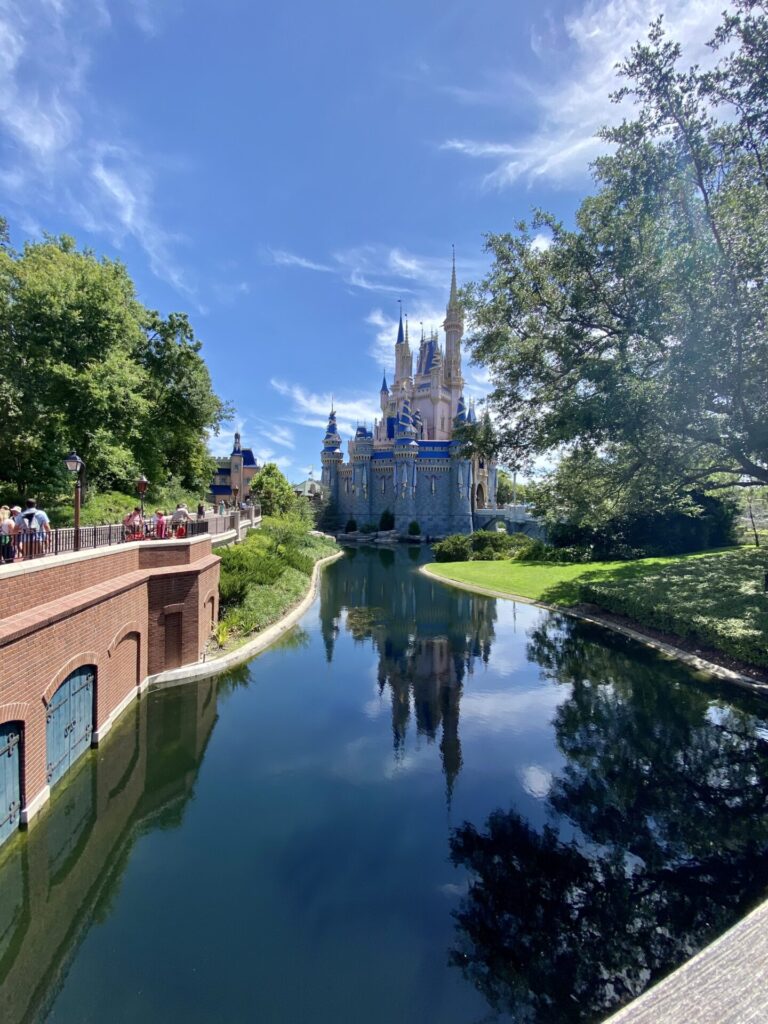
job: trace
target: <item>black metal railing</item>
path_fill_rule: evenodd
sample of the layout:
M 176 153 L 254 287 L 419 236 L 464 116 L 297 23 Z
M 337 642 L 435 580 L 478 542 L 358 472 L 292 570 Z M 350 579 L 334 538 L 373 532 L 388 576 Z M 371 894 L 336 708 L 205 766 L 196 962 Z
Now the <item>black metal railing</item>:
M 15 561 L 26 561 L 40 557 L 93 549 L 137 541 L 158 541 L 190 538 L 209 533 L 210 519 L 193 519 L 185 523 L 166 522 L 159 527 L 151 520 L 136 526 L 128 526 L 121 524 L 59 528 L 49 531 L 23 531 L 10 537 Z M 6 557 L 6 563 L 12 561 Z

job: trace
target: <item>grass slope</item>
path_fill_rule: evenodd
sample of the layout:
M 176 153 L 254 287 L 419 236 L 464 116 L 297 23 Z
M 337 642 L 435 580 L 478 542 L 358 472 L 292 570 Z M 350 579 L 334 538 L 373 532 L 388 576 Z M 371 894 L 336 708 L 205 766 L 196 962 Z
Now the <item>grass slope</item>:
M 764 574 L 768 571 L 768 551 L 742 548 L 701 554 L 625 562 L 602 562 L 579 564 L 525 563 L 506 561 L 432 564 L 429 570 L 442 577 L 550 604 L 572 605 L 587 602 L 614 613 L 626 615 L 640 624 L 704 643 L 732 657 L 755 665 L 768 666 L 768 598 L 763 591 Z

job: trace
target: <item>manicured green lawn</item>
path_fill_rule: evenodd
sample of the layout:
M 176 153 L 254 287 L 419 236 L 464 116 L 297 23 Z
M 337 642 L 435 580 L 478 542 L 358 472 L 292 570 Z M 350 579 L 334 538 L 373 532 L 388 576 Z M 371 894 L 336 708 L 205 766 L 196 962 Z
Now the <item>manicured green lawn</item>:
M 612 580 L 643 575 L 661 565 L 674 564 L 693 559 L 719 557 L 736 552 L 742 549 L 724 549 L 713 552 L 629 561 L 592 562 L 583 564 L 562 564 L 539 562 L 485 561 L 432 563 L 428 569 L 436 575 L 545 603 L 571 605 L 581 601 L 580 584 L 586 581 Z
M 627 616 L 639 623 L 697 641 L 750 664 L 768 666 L 768 598 L 762 585 L 768 568 L 768 549 L 737 548 L 693 555 L 635 561 L 579 564 L 525 563 L 508 561 L 431 564 L 429 570 L 442 577 L 550 604 L 571 605 L 586 601 L 606 610 Z

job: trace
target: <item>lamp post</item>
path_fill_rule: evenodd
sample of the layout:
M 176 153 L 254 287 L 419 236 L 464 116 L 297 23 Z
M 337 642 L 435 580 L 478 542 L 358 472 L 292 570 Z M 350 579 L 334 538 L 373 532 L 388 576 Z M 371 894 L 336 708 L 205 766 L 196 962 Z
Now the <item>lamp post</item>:
M 144 517 L 144 500 L 149 482 L 145 475 L 142 473 L 140 477 L 136 480 L 135 485 L 137 491 L 140 497 L 140 511 L 141 509 L 142 524 Z
M 75 476 L 74 511 L 74 550 L 78 551 L 80 547 L 80 522 L 82 479 L 82 474 L 85 467 L 85 463 L 74 450 L 64 460 L 67 470 Z

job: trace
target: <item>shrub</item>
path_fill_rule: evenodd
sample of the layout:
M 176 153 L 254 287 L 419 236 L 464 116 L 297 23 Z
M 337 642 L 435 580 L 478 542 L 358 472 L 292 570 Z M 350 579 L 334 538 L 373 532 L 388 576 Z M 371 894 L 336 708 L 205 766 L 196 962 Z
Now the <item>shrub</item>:
M 395 525 L 395 517 L 391 510 L 385 509 L 381 514 L 379 524 L 379 530 L 384 531 L 390 531 L 394 529 Z
M 357 522 L 353 519 L 349 519 L 346 524 L 345 533 L 352 533 L 357 531 Z
M 768 632 L 768 611 L 763 590 L 763 579 L 768 567 L 768 556 L 760 550 L 750 549 L 706 557 L 694 558 L 658 567 L 640 575 L 582 582 L 579 591 L 579 598 L 611 612 L 625 615 L 643 624 L 700 642 L 753 665 L 768 666 L 766 639 Z
M 474 533 L 471 539 L 471 546 L 474 553 L 473 558 L 477 558 L 479 553 L 483 553 L 488 552 L 502 554 L 506 553 L 509 549 L 511 545 L 511 539 L 506 532 L 491 531 L 482 530 Z
M 376 531 L 376 527 L 372 524 L 368 523 L 361 526 L 359 531 L 365 535 L 368 535 Z
M 420 524 L 414 520 L 409 523 L 408 530 L 408 536 L 420 536 L 421 532 Z
M 283 557 L 287 565 L 308 576 L 312 573 L 314 567 L 315 561 L 312 555 L 303 550 L 292 547 L 286 549 L 283 553 Z
M 447 537 L 443 540 L 432 545 L 432 549 L 434 553 L 436 561 L 444 562 L 459 561 L 466 561 L 470 559 L 471 551 L 471 538 L 467 535 L 455 534 Z

